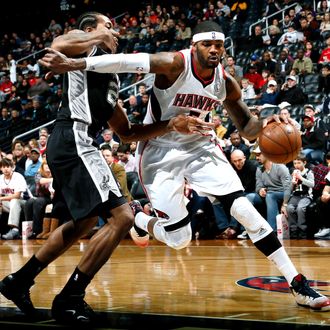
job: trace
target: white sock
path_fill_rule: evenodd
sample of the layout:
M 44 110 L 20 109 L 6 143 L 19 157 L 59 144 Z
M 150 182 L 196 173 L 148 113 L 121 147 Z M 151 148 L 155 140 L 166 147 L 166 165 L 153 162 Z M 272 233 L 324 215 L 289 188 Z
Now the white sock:
M 275 264 L 278 269 L 286 279 L 289 284 L 290 285 L 293 279 L 298 273 L 295 267 L 286 252 L 283 246 L 277 250 L 267 257 L 270 260 Z
M 143 212 L 138 212 L 135 217 L 135 224 L 140 228 L 147 232 L 148 232 L 148 224 L 150 220 L 154 218 L 148 215 Z

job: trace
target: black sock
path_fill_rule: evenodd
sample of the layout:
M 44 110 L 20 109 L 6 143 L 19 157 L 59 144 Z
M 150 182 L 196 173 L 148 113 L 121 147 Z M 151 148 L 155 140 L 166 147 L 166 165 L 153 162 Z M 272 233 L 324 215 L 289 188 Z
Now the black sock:
M 47 267 L 47 264 L 42 263 L 33 255 L 29 261 L 19 270 L 14 274 L 19 280 L 25 283 L 31 283 L 34 279 L 43 269 Z
M 91 277 L 83 273 L 77 268 L 76 268 L 65 286 L 62 290 L 60 294 L 61 295 L 67 296 L 74 295 L 81 295 L 85 293 L 85 290 L 87 286 L 88 286 L 92 279 Z

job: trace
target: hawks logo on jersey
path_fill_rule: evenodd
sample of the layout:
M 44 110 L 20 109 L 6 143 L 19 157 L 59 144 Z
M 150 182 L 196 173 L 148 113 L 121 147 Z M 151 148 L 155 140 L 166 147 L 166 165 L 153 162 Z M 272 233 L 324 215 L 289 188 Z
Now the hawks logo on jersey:
M 175 97 L 174 101 L 172 105 L 184 108 L 192 108 L 197 109 L 203 111 L 211 111 L 217 107 L 220 103 L 219 101 L 205 96 L 193 94 L 183 94 L 177 93 Z
M 277 292 L 288 293 L 290 292 L 288 284 L 286 280 L 283 276 L 258 276 L 254 277 L 251 277 L 240 280 L 236 282 L 238 285 L 253 289 L 269 291 L 273 291 Z M 309 280 L 309 285 L 315 288 L 316 286 L 318 291 L 329 291 L 330 282 Z

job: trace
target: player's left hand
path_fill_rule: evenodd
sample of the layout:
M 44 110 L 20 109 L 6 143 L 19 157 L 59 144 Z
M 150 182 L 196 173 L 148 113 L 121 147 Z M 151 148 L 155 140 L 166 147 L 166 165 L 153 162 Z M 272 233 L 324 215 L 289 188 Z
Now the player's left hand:
M 38 60 L 38 63 L 43 66 L 55 73 L 57 74 L 61 74 L 66 72 L 70 70 L 71 68 L 70 63 L 70 59 L 65 55 L 58 51 L 51 48 L 45 48 L 46 52 L 42 59 Z M 47 79 L 47 77 L 48 72 L 46 75 L 46 79 Z
M 169 128 L 182 134 L 206 134 L 210 131 L 214 129 L 214 124 L 209 122 L 206 122 L 201 119 L 191 116 L 187 116 L 182 114 L 172 118 L 171 119 L 169 123 Z

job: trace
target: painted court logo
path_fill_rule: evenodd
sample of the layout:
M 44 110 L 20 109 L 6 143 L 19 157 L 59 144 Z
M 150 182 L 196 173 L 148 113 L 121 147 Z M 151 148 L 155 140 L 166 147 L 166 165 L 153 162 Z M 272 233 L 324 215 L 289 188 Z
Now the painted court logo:
M 289 287 L 287 282 L 283 276 L 258 276 L 254 277 L 251 277 L 239 280 L 236 282 L 238 285 L 246 287 L 252 289 L 288 293 L 290 292 Z M 309 280 L 309 285 L 317 290 L 326 294 L 325 290 L 330 292 L 330 282 Z

